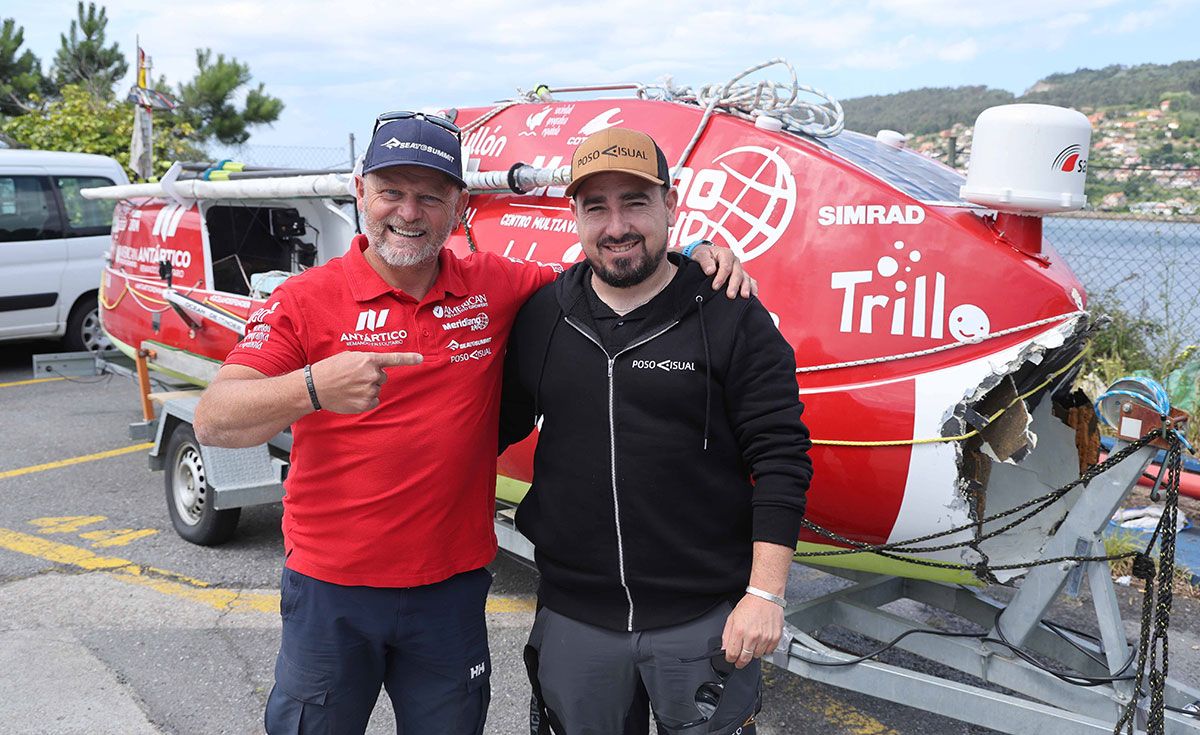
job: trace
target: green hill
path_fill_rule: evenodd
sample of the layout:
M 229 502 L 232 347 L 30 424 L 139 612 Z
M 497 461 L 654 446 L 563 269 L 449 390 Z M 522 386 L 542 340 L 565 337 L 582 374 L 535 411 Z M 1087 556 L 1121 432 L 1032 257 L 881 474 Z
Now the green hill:
M 988 107 L 1015 102 L 1015 96 L 1008 91 L 979 86 L 966 86 L 953 88 L 924 88 L 887 95 L 868 96 L 841 101 L 848 129 L 873 135 L 880 129 L 890 129 L 913 135 L 933 133 L 950 128 L 956 123 L 972 124 L 980 112 Z
M 1053 74 L 1040 81 L 1022 96 L 1018 101 L 1051 104 L 1076 108 L 1087 107 L 1092 108 L 1118 106 L 1148 107 L 1155 106 L 1170 93 L 1187 93 L 1200 96 L 1200 60 L 1178 62 L 1168 65 L 1145 64 L 1131 67 L 1113 65 L 1097 70 L 1083 69 L 1067 74 Z
M 1174 110 L 1200 110 L 1200 59 L 1166 65 L 1146 64 L 1131 66 L 1112 65 L 1098 70 L 1080 69 L 1073 72 L 1052 74 L 1037 82 L 1024 95 L 1016 96 L 1006 91 L 980 86 L 949 88 L 925 88 L 887 95 L 862 97 L 842 100 L 848 129 L 871 134 L 885 128 L 913 135 L 927 134 L 949 129 L 956 124 L 972 125 L 979 112 L 990 106 L 1015 102 L 1029 102 L 1060 105 L 1088 111 L 1116 107 L 1141 108 L 1156 106 L 1164 99 L 1172 99 Z

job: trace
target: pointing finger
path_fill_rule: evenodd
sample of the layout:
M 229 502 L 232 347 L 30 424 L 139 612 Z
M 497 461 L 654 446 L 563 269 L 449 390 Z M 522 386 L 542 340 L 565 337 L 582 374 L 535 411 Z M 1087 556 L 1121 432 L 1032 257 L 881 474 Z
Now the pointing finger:
M 371 353 L 371 363 L 379 367 L 413 366 L 423 363 L 423 357 L 420 353 L 404 352 L 398 352 L 396 353 Z

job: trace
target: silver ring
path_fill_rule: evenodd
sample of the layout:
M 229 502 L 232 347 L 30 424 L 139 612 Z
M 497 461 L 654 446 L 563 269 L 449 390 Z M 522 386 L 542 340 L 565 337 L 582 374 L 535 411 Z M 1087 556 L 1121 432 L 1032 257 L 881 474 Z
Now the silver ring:
M 742 651 L 743 654 L 749 654 L 753 655 L 754 651 L 751 649 L 747 649 L 743 648 Z

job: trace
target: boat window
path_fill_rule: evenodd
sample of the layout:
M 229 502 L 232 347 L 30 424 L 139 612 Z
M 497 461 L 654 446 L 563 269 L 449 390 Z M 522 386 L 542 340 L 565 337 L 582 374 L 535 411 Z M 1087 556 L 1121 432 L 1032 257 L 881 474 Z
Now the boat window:
M 67 237 L 76 237 L 102 235 L 110 233 L 114 207 L 114 203 L 110 201 L 84 199 L 79 192 L 83 188 L 112 186 L 115 182 L 110 179 L 101 177 L 74 177 L 60 176 L 53 179 L 61 195 L 68 225 Z
M 313 261 L 304 262 L 304 255 L 312 246 L 301 241 L 299 236 L 306 232 L 306 223 L 293 208 L 248 205 L 214 205 L 206 209 L 204 218 L 208 233 L 211 258 L 214 290 L 243 295 L 250 295 L 253 275 L 274 271 L 297 272 L 300 265 L 311 265 Z
M 965 182 L 965 178 L 952 168 L 912 150 L 896 148 L 879 141 L 874 137 L 851 131 L 843 131 L 840 135 L 820 140 L 821 144 L 919 201 L 968 204 L 960 198 L 959 189 Z
M 0 176 L 0 242 L 16 242 L 58 238 L 62 237 L 61 225 L 56 203 L 48 181 L 44 177 L 30 176 Z

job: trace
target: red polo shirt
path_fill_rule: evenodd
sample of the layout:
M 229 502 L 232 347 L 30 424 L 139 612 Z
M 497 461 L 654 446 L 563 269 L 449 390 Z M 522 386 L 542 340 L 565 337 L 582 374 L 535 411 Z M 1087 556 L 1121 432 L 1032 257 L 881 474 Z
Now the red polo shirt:
M 347 254 L 287 280 L 249 321 L 246 338 L 227 356 L 226 364 L 244 365 L 270 376 L 285 374 L 343 351 L 420 352 L 425 358 L 420 366 L 391 368 L 377 408 L 351 416 L 319 410 L 293 424 L 292 464 L 285 485 L 283 529 L 288 568 L 330 583 L 379 587 L 408 587 L 433 583 L 492 562 L 497 546 L 493 526 L 499 399 L 505 346 L 517 311 L 529 296 L 556 277 L 554 266 L 541 267 L 483 252 L 461 259 L 447 249 L 439 253 L 440 272 L 432 288 L 421 302 L 387 284 L 365 259 L 366 237 L 355 237 Z

